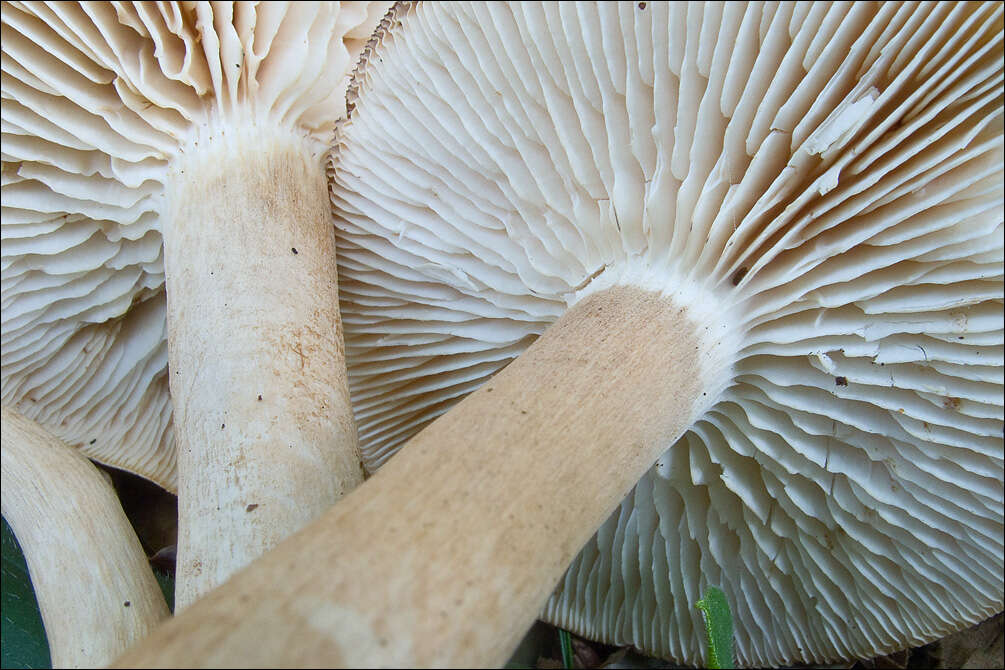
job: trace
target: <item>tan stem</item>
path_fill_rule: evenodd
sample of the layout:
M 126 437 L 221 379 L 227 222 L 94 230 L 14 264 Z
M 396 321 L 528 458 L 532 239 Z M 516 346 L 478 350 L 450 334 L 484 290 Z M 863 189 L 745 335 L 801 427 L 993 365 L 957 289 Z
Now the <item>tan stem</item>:
M 33 422 L 3 406 L 0 470 L 2 477 L 2 514 L 8 521 L 24 553 L 48 639 L 53 667 L 97 667 L 106 665 L 171 614 L 141 546 L 111 486 L 89 460 Z
M 348 393 L 338 301 L 334 238 L 322 162 L 308 151 L 302 138 L 252 125 L 205 137 L 178 163 L 167 195 L 171 206 L 164 233 L 167 286 L 170 383 L 179 465 L 179 533 L 176 610 L 183 608 L 287 536 L 312 520 L 363 479 Z
M 704 405 L 701 395 L 711 388 L 704 362 L 716 346 L 701 338 L 685 310 L 663 297 L 634 288 L 617 287 L 591 296 L 576 305 L 514 362 L 411 441 L 370 480 L 315 523 L 274 550 L 118 661 L 121 666 L 212 666 L 218 663 L 354 667 L 501 666 L 532 622 L 570 561 L 659 454 L 687 428 Z

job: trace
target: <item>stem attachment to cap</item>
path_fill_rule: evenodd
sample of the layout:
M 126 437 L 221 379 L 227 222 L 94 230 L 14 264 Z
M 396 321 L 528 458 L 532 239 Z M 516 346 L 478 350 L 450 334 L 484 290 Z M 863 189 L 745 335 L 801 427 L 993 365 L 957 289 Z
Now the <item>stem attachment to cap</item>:
M 691 318 L 688 306 L 659 293 L 628 286 L 615 286 L 585 296 L 509 366 L 418 435 L 365 484 L 318 520 L 159 631 L 150 642 L 119 661 L 125 665 L 244 664 L 487 667 L 501 665 L 539 612 L 570 561 L 649 466 L 717 399 L 708 390 L 721 387 L 723 343 Z

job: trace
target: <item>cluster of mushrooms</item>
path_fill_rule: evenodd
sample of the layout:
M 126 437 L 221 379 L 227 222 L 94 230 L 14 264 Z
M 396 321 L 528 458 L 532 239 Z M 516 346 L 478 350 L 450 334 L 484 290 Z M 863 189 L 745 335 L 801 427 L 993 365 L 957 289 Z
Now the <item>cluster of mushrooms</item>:
M 931 641 L 1003 610 L 1003 455 L 1005 12 L 1001 3 L 632 3 L 4 2 L 2 6 L 2 503 L 29 565 L 56 666 L 501 666 L 537 616 L 587 637 L 700 666 L 706 659 L 702 614 L 694 605 L 708 586 L 721 587 L 732 604 L 737 662 L 756 667 L 868 657 Z M 179 495 L 176 615 L 172 618 L 113 490 L 90 460 L 136 473 Z

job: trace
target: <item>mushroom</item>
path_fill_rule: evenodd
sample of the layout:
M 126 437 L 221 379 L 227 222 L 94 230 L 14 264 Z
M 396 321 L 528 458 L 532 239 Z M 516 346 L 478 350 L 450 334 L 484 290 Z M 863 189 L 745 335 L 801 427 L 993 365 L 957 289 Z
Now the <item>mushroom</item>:
M 1002 258 L 1002 8 L 1000 4 L 427 3 L 391 15 L 349 89 L 351 114 L 340 130 L 333 165 L 341 297 L 354 406 L 368 465 L 384 464 L 364 485 L 120 660 L 120 665 L 243 663 L 475 667 L 500 666 L 539 611 L 572 631 L 698 664 L 704 660 L 701 613 L 694 605 L 709 584 L 720 587 L 732 603 L 738 663 L 759 666 L 865 657 L 924 642 L 983 619 L 1002 608 Z
M 63 443 L 34 422 L 0 406 L 2 424 L 0 475 L 3 490 L 2 511 L 23 548 L 47 635 L 53 667 L 104 667 L 171 614 L 137 537 L 123 511 L 115 491 L 99 470 L 77 450 Z
M 333 239 L 323 156 L 343 100 L 350 64 L 388 3 L 9 3 L 3 3 L 3 234 L 2 401 L 99 461 L 132 471 L 180 493 L 178 607 L 182 607 L 322 511 L 363 478 L 345 381 Z

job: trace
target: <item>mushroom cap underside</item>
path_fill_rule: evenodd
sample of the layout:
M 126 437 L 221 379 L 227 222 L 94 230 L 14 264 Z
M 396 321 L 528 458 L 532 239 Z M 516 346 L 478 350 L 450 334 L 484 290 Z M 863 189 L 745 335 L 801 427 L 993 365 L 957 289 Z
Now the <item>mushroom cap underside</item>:
M 162 234 L 166 187 L 173 165 L 203 137 L 227 130 L 229 124 L 273 125 L 293 129 L 321 162 L 337 118 L 344 113 L 344 94 L 355 59 L 390 2 L 196 3 L 36 3 L 4 2 L 2 9 L 2 177 L 2 400 L 98 461 L 138 473 L 174 491 L 176 474 L 168 383 Z

